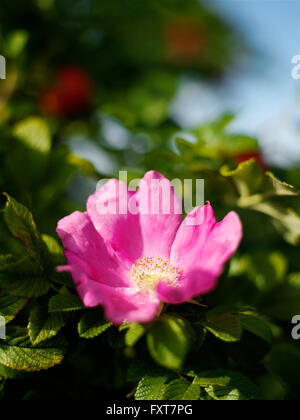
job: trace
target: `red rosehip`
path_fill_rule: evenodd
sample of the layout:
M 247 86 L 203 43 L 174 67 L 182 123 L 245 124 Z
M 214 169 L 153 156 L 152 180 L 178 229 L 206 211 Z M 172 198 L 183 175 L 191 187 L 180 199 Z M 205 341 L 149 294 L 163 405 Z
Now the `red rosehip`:
M 54 82 L 53 86 L 46 90 L 44 92 L 41 96 L 40 103 L 41 109 L 48 114 L 58 116 L 75 116 L 85 111 L 90 106 L 92 98 L 92 83 L 91 79 L 87 73 L 81 69 L 76 67 L 66 67 L 60 70 Z
M 234 157 L 234 160 L 236 164 L 240 164 L 241 163 L 249 160 L 253 158 L 254 158 L 263 171 L 267 171 L 267 167 L 260 152 L 249 152 L 247 153 L 243 153 Z
M 176 62 L 183 63 L 194 61 L 203 52 L 206 42 L 205 32 L 199 25 L 194 22 L 188 21 L 176 21 L 168 24 L 165 29 L 164 36 L 168 53 L 171 59 Z

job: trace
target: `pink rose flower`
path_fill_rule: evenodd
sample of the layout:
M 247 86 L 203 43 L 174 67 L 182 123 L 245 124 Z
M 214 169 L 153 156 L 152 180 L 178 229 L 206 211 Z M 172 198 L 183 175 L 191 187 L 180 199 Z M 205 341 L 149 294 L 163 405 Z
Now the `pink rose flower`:
M 197 207 L 181 222 L 181 202 L 170 182 L 159 173 L 152 171 L 146 173 L 137 191 L 130 191 L 125 184 L 113 179 L 88 199 L 87 213 L 76 212 L 59 221 L 57 231 L 63 243 L 68 265 L 57 269 L 70 272 L 84 305 L 88 307 L 103 305 L 107 319 L 117 325 L 126 322 L 134 322 L 147 323 L 155 318 L 162 303 L 181 304 L 198 295 L 206 294 L 214 289 L 225 264 L 237 249 L 242 237 L 242 226 L 238 215 L 232 211 L 218 224 L 212 208 L 209 202 L 203 207 Z M 165 207 L 166 203 L 170 205 L 167 212 Z

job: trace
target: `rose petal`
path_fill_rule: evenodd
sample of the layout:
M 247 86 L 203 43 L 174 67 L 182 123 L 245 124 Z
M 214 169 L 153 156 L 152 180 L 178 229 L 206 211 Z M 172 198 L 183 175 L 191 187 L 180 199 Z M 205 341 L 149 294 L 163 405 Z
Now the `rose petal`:
M 79 281 L 81 273 L 85 273 L 95 281 L 108 284 L 115 286 L 124 286 L 128 284 L 127 274 L 130 268 L 126 261 L 119 260 L 114 253 L 110 246 L 105 243 L 101 237 L 96 231 L 87 213 L 76 212 L 58 222 L 57 232 L 63 243 L 65 249 L 65 253 L 75 284 Z
M 123 294 L 124 290 L 118 294 L 116 293 L 111 295 L 109 299 L 105 301 L 105 313 L 108 320 L 119 326 L 122 322 L 128 323 L 134 322 L 141 323 L 147 323 L 152 321 L 157 315 L 160 303 L 159 299 L 156 296 L 155 298 L 141 292 L 136 293 L 132 293 L 128 289 L 124 292 L 130 292 Z
M 204 264 L 203 266 L 207 270 L 218 272 L 218 267 L 221 271 L 223 265 L 228 261 L 238 248 L 242 239 L 243 233 L 243 229 L 241 221 L 236 212 L 230 212 L 223 220 L 215 225 L 208 239 L 202 258 Z
M 200 270 L 193 270 L 184 274 L 184 278 L 182 279 L 182 283 L 176 287 L 169 287 L 166 283 L 162 282 L 159 283 L 157 289 L 157 295 L 160 300 L 166 303 L 173 304 L 178 304 L 183 303 L 189 301 L 193 297 L 198 295 L 202 295 L 212 291 L 216 286 L 217 282 L 217 278 L 216 274 L 212 272 L 208 272 Z
M 90 307 L 101 305 L 103 305 L 106 318 L 114 324 L 119 325 L 125 322 L 128 323 L 132 322 L 145 323 L 152 321 L 157 314 L 160 302 L 157 298 L 145 293 L 135 292 L 131 289 L 121 288 L 114 288 L 94 282 L 88 279 L 83 277 L 80 282 L 80 284 L 77 288 L 79 294 L 85 306 Z
M 179 228 L 171 250 L 171 263 L 175 266 L 183 269 L 187 271 L 194 268 L 195 266 L 199 266 L 199 260 L 205 252 L 205 248 L 207 244 L 207 241 L 216 223 L 216 219 L 210 203 L 207 203 L 207 205 L 203 207 L 197 207 L 190 213 L 187 216 Z
M 204 294 L 213 290 L 216 286 L 218 276 L 221 274 L 224 265 L 237 249 L 242 238 L 242 225 L 238 215 L 233 212 L 229 213 L 220 223 L 216 223 L 214 213 L 209 203 L 204 207 L 194 209 L 186 218 L 179 229 L 171 251 L 171 264 L 183 270 L 183 275 L 176 287 L 171 287 L 161 281 L 158 286 L 157 290 L 158 296 L 164 302 L 176 304 L 185 302 L 194 296 Z
M 139 222 L 139 215 L 129 211 L 129 201 L 135 193 L 128 190 L 126 185 L 122 182 L 112 179 L 104 187 L 89 198 L 87 205 L 87 211 L 97 231 L 106 242 L 110 243 L 113 248 L 122 258 L 127 259 L 133 263 L 142 255 L 143 249 L 143 242 Z
M 140 207 L 140 223 L 143 241 L 143 257 L 149 257 L 158 256 L 162 258 L 169 258 L 172 244 L 181 221 L 182 213 L 181 201 L 175 192 L 173 187 L 169 180 L 162 175 L 154 171 L 146 173 L 139 185 L 139 189 L 137 193 L 137 197 Z

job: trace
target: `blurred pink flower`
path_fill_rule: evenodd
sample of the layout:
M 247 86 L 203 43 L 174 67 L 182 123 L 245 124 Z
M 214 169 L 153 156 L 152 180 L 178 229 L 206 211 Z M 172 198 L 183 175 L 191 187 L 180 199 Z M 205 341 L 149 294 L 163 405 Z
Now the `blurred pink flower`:
M 58 267 L 58 271 L 70 271 L 78 292 L 85 306 L 90 307 L 103 305 L 107 319 L 118 325 L 124 322 L 134 322 L 147 323 L 155 318 L 162 302 L 173 304 L 178 304 L 188 301 L 195 296 L 205 294 L 213 290 L 226 262 L 238 248 L 242 237 L 242 226 L 238 215 L 234 212 L 230 213 L 218 224 L 210 203 L 196 208 L 181 222 L 182 216 L 178 210 L 181 203 L 170 182 L 159 173 L 152 171 L 146 174 L 140 183 L 137 192 L 129 191 L 125 185 L 116 180 L 110 180 L 104 187 L 89 198 L 86 213 L 76 212 L 59 221 L 57 231 L 63 243 L 68 266 Z M 137 205 L 137 211 L 107 212 L 102 211 L 104 207 L 112 209 L 116 206 L 120 208 L 125 202 L 127 211 L 134 200 Z M 142 205 L 145 201 L 151 209 L 156 206 L 156 211 L 141 211 Z M 166 195 L 170 204 L 168 213 L 163 207 L 163 199 Z

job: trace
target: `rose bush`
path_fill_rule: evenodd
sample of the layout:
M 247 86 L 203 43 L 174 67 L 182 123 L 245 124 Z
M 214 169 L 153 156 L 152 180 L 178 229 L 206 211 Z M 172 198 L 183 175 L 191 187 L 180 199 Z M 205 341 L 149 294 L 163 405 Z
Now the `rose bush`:
M 117 180 L 110 181 L 98 192 L 89 198 L 86 213 L 76 212 L 61 220 L 58 225 L 57 232 L 64 245 L 68 266 L 59 268 L 71 273 L 82 301 L 88 307 L 103 305 L 107 319 L 118 325 L 124 322 L 151 322 L 157 314 L 161 303 L 179 304 L 189 301 L 192 297 L 205 294 L 213 290 L 226 262 L 236 250 L 241 240 L 242 234 L 241 223 L 236 213 L 229 213 L 222 222 L 217 223 L 210 202 L 204 207 L 193 210 L 180 226 L 181 214 L 178 210 L 180 206 L 180 201 L 171 184 L 160 174 L 152 171 L 147 173 L 141 181 L 137 192 L 129 191 L 126 186 L 120 187 Z M 138 205 L 138 212 L 132 215 L 129 205 L 130 200 L 134 200 Z M 124 214 L 119 213 L 122 198 L 128 205 Z M 117 203 L 117 214 L 110 214 L 111 203 Z M 105 202 L 107 207 L 107 214 L 102 214 L 99 204 Z M 165 203 L 170 210 L 164 211 L 164 196 L 169 202 Z M 158 209 L 154 213 L 151 209 Z
M 300 234 L 299 165 L 283 169 L 271 166 L 267 154 L 262 157 L 257 139 L 233 133 L 229 126 L 234 117 L 227 114 L 209 123 L 189 129 L 182 127 L 174 114 L 173 100 L 184 80 L 192 74 L 193 86 L 197 79 L 222 82 L 222 76 L 238 61 L 244 46 L 239 35 L 212 10 L 197 0 L 93 0 L 37 1 L 1 0 L 0 29 L 1 53 L 7 60 L 7 80 L 0 80 L 0 191 L 0 278 L 0 319 L 5 321 L 5 340 L 0 339 L 0 400 L 97 400 L 98 405 L 109 400 L 149 400 L 300 400 L 300 356 L 298 344 L 291 335 L 295 315 L 300 314 Z M 187 211 L 170 185 L 170 180 L 204 180 L 206 205 Z M 151 204 L 151 181 L 163 180 L 166 190 L 154 187 L 158 212 L 149 215 L 149 195 Z M 117 180 L 119 170 L 127 171 L 128 184 L 146 174 L 136 192 Z M 191 203 L 196 203 L 195 190 L 185 185 L 185 194 Z M 97 192 L 97 182 L 109 178 L 109 182 Z M 285 133 L 297 133 L 296 125 Z M 129 212 L 124 212 L 124 202 L 130 206 Z M 164 211 L 164 202 L 170 205 L 170 210 Z

